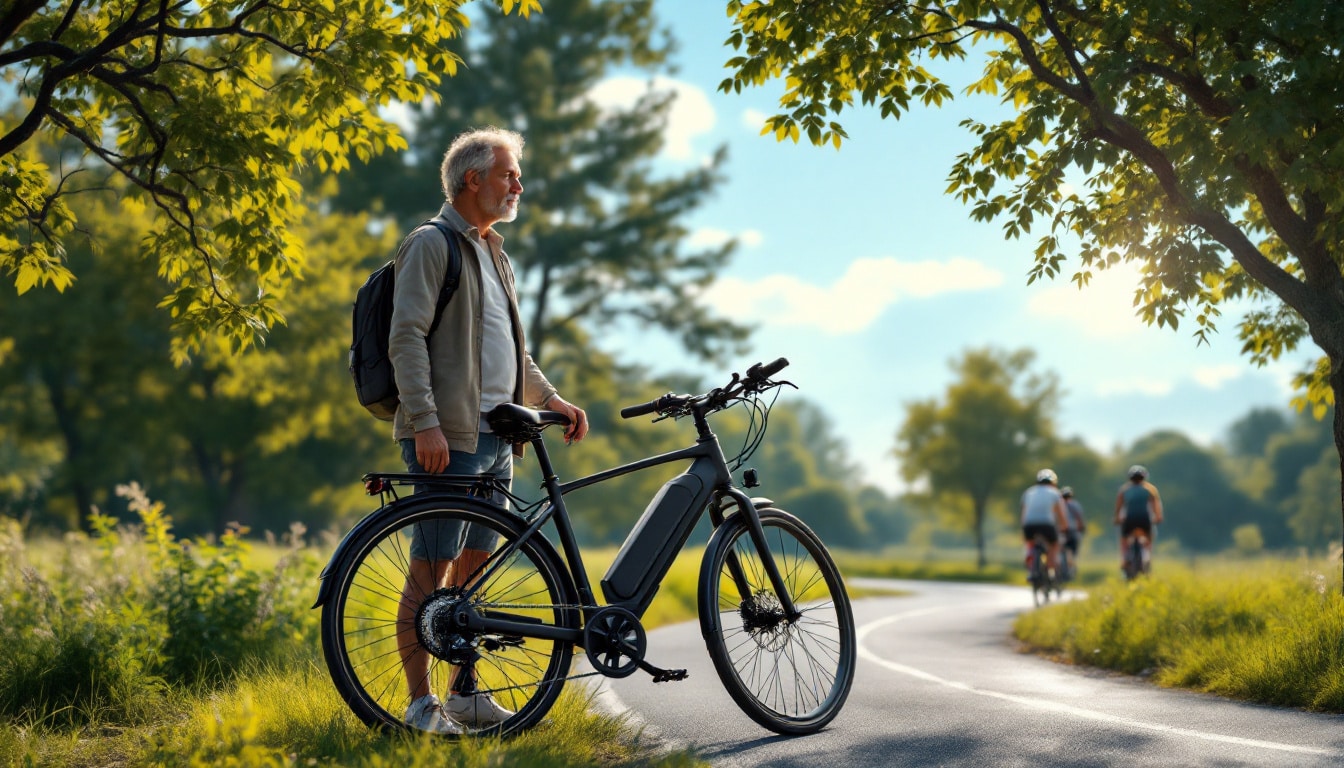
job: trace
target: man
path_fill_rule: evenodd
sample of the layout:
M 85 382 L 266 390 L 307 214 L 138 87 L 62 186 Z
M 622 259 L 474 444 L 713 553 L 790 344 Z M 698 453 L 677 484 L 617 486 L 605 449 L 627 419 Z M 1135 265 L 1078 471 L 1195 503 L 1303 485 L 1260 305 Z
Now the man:
M 1075 576 L 1077 558 L 1082 535 L 1086 533 L 1086 524 L 1082 507 L 1074 497 L 1073 489 L 1067 485 L 1059 490 L 1066 504 L 1066 524 L 1063 547 L 1068 553 L 1068 566 L 1064 575 L 1066 579 L 1071 579 Z
M 511 480 L 514 447 L 492 435 L 483 415 L 504 402 L 559 411 L 570 418 L 566 442 L 582 440 L 588 429 L 585 411 L 563 400 L 526 352 L 511 264 L 494 225 L 515 220 L 522 191 L 520 161 L 524 141 L 518 133 L 489 127 L 459 135 L 445 154 L 441 171 L 445 202 L 435 219 L 461 235 L 462 269 L 458 287 L 434 333 L 430 335 L 436 301 L 448 268 L 448 245 L 443 233 L 430 224 L 410 233 L 398 251 L 389 351 L 400 396 L 394 432 L 410 472 L 496 475 L 505 485 Z M 457 670 L 451 672 L 452 689 L 447 701 L 440 701 L 429 685 L 430 657 L 417 640 L 413 618 L 426 595 L 443 586 L 462 586 L 495 546 L 494 534 L 478 527 L 446 524 L 415 526 L 404 588 L 398 610 L 398 643 L 410 699 L 404 720 L 413 727 L 437 733 L 461 734 L 463 725 L 478 728 L 494 725 L 514 715 L 488 695 L 457 693 Z
M 1142 465 L 1134 465 L 1127 471 L 1128 481 L 1122 485 L 1117 495 L 1115 507 L 1115 524 L 1121 526 L 1120 544 L 1122 569 L 1128 560 L 1128 547 L 1131 540 L 1138 535 L 1142 546 L 1142 562 L 1133 564 L 1135 573 L 1146 571 L 1144 564 L 1150 562 L 1154 526 L 1163 522 L 1164 516 L 1162 504 L 1157 489 L 1152 484 L 1147 482 L 1148 472 Z
M 1063 497 L 1056 487 L 1057 477 L 1053 470 L 1046 468 L 1036 474 L 1037 483 L 1023 493 L 1021 501 L 1021 522 L 1024 540 L 1027 546 L 1027 563 L 1030 568 L 1031 556 L 1031 547 L 1037 535 L 1042 536 L 1048 544 L 1047 560 L 1048 568 L 1057 569 L 1060 540 L 1059 531 L 1066 529 L 1066 509 Z

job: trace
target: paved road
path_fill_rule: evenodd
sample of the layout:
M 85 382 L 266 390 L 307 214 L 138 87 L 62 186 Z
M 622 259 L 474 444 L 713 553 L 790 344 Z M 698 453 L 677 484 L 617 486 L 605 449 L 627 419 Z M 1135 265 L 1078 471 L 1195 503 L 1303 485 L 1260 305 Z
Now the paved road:
M 690 680 L 654 685 L 645 674 L 603 682 L 598 700 L 609 708 L 627 711 L 649 736 L 673 747 L 692 747 L 716 767 L 914 766 L 1262 766 L 1290 768 L 1344 765 L 1344 718 L 1237 703 L 1210 696 L 1159 689 L 1143 680 L 1060 665 L 1014 651 L 1008 629 L 1015 614 L 1032 607 L 1026 588 L 917 582 L 864 582 L 912 590 L 913 597 L 863 599 L 855 603 L 860 658 L 855 683 L 844 710 L 826 730 L 808 737 L 785 739 L 761 728 L 739 711 L 718 682 L 695 622 L 650 632 L 648 660 L 659 666 L 688 668 Z

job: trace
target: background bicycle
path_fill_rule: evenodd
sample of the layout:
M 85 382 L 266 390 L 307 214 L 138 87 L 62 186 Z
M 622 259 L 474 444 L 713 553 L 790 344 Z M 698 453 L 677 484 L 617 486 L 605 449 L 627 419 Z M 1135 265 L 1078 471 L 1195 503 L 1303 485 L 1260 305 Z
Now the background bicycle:
M 788 364 L 781 358 L 700 395 L 670 395 L 622 410 L 623 417 L 691 418 L 697 435 L 692 445 L 561 484 L 555 475 L 541 434 L 546 427 L 564 422 L 563 415 L 504 404 L 488 415 L 493 430 L 510 441 L 531 443 L 543 475 L 546 497 L 530 504 L 490 479 L 450 475 L 372 474 L 365 484 L 385 502 L 345 536 L 324 573 L 317 604 L 322 606 L 323 649 L 334 684 L 354 712 L 370 725 L 400 727 L 409 699 L 405 657 L 413 652 L 429 655 L 428 683 L 432 692 L 491 693 L 512 715 L 475 732 L 507 735 L 537 724 L 571 678 L 574 646 L 581 647 L 596 673 L 620 678 L 644 669 L 657 683 L 684 679 L 684 670 L 662 670 L 645 659 L 647 640 L 640 618 L 696 522 L 708 510 L 714 531 L 702 561 L 698 600 L 701 629 L 717 673 L 734 700 L 753 720 L 778 733 L 805 734 L 821 729 L 839 713 L 852 683 L 855 663 L 854 620 L 841 577 L 824 545 L 805 524 L 763 497 L 749 498 L 732 480 L 763 438 L 771 406 L 761 396 L 789 383 L 771 379 Z M 597 602 L 565 506 L 564 494 L 619 476 L 672 462 L 691 462 L 686 471 L 666 483 L 649 504 L 599 584 L 606 603 Z M 470 573 L 451 574 L 431 589 L 407 589 L 413 531 L 465 522 L 496 533 L 499 542 L 488 558 Z M 736 456 L 726 459 L 707 417 L 736 404 L 751 410 L 753 427 Z M 502 493 L 514 501 L 516 515 L 489 501 Z M 400 496 L 397 489 L 418 483 L 426 492 Z M 756 486 L 755 472 L 745 471 L 744 486 Z M 560 550 L 541 531 L 549 523 Z
M 1122 570 L 1127 580 L 1132 580 L 1141 575 L 1145 575 L 1150 572 L 1151 564 L 1150 548 L 1147 537 L 1140 531 L 1135 531 L 1130 537 L 1126 544 Z
M 1043 535 L 1037 534 L 1033 539 L 1028 575 L 1032 588 L 1034 605 L 1040 606 L 1050 601 L 1050 590 L 1059 590 L 1053 571 L 1049 566 L 1048 555 L 1048 544 Z

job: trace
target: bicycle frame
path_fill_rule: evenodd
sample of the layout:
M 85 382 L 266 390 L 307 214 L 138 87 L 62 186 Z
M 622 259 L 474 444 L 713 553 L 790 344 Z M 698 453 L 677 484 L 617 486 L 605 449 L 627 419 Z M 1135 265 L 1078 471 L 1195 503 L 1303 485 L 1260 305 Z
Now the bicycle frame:
M 526 636 L 583 644 L 583 629 L 570 630 L 508 619 L 495 612 L 481 613 L 472 608 L 469 601 L 479 584 L 487 583 L 526 539 L 538 535 L 547 522 L 554 521 L 568 570 L 581 598 L 585 620 L 600 608 L 586 570 L 564 500 L 565 494 L 623 475 L 678 461 L 692 461 L 689 473 L 706 482 L 703 492 L 692 499 L 693 508 L 685 509 L 674 546 L 666 548 L 672 555 L 650 561 L 645 569 L 630 571 L 639 586 L 626 599 L 610 602 L 606 605 L 622 607 L 639 616 L 647 609 L 675 555 L 683 548 L 690 531 L 708 507 L 716 529 L 728 519 L 724 512 L 727 497 L 745 519 L 754 546 L 762 555 L 762 565 L 786 616 L 795 621 L 800 615 L 769 550 L 754 500 L 734 485 L 716 435 L 709 429 L 706 412 L 698 408 L 692 413 L 699 436 L 693 446 L 636 461 L 561 484 L 557 477 L 540 434 L 531 439 L 543 478 L 548 500 L 519 537 L 493 554 L 470 578 L 454 622 L 468 631 Z M 639 550 L 640 536 L 656 537 L 662 531 L 642 525 L 656 509 L 652 503 L 642 519 L 629 533 L 607 576 L 611 576 L 625 561 L 621 555 Z M 747 578 L 734 558 L 728 565 L 730 573 L 744 597 L 750 594 Z

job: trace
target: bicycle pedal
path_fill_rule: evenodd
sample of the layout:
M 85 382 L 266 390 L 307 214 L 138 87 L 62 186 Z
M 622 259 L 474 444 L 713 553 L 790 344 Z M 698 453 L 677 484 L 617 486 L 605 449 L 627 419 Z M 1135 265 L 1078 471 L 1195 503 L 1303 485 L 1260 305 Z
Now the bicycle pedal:
M 680 681 L 685 680 L 688 676 L 687 670 L 683 669 L 675 669 L 671 670 L 661 670 L 653 674 L 653 682 L 658 683 Z

